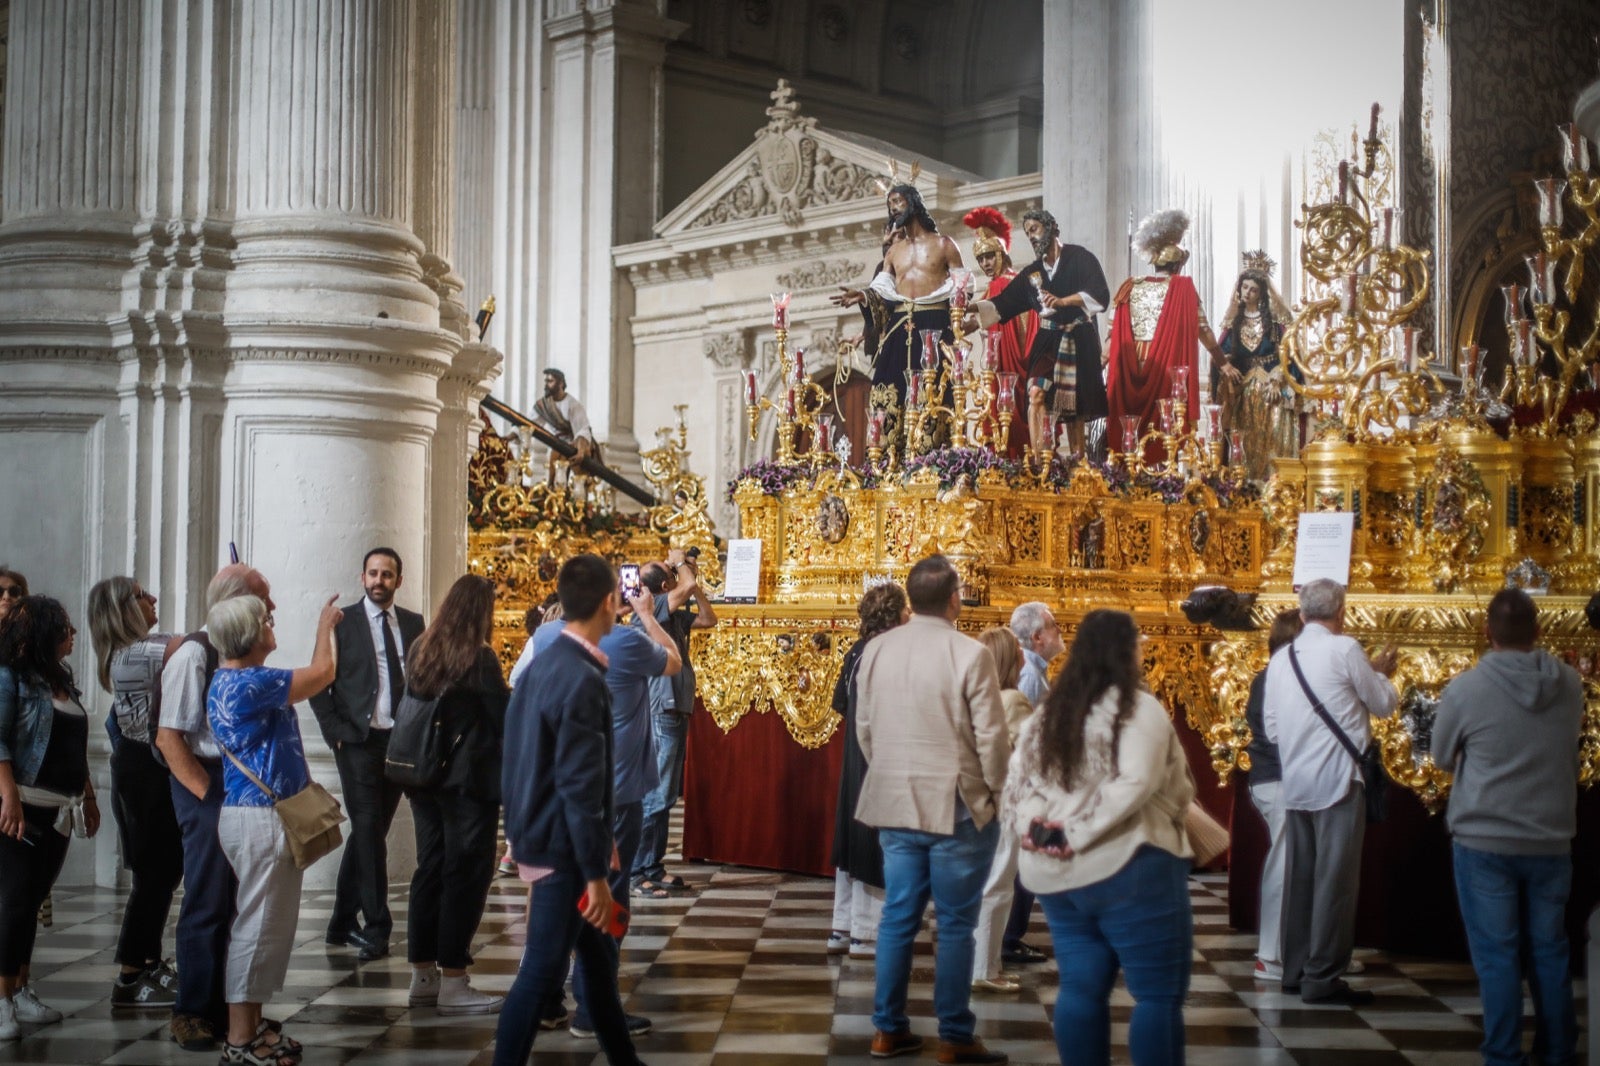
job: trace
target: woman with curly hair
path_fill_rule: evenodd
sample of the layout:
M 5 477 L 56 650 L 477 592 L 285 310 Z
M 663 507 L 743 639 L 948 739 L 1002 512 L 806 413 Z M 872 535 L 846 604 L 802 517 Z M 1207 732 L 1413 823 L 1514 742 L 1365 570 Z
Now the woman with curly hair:
M 1050 928 L 1061 975 L 1053 1023 L 1062 1064 L 1100 1066 L 1110 1061 L 1109 997 L 1119 966 L 1135 1003 L 1128 1035 L 1133 1066 L 1181 1066 L 1184 1059 L 1182 1004 L 1188 988 L 1193 934 L 1187 875 L 1192 853 L 1184 828 L 1184 813 L 1196 790 L 1169 714 L 1142 684 L 1141 637 L 1132 616 L 1120 611 L 1094 610 L 1081 620 L 1066 663 L 1040 712 L 1023 726 L 1010 766 L 1002 807 L 1022 849 L 1018 864 L 1023 884 L 1038 895 Z
M 828 954 L 849 954 L 857 959 L 873 958 L 878 923 L 884 900 L 883 855 L 874 829 L 855 820 L 854 814 L 867 767 L 856 733 L 857 688 L 856 674 L 861 655 L 871 639 L 906 622 L 911 615 L 906 594 L 899 584 L 890 582 L 869 588 L 858 605 L 859 627 L 857 640 L 845 654 L 831 707 L 844 718 L 845 755 L 839 785 L 831 863 L 836 867 L 833 927 L 826 944 Z
M 13 604 L 0 631 L 0 1041 L 19 1038 L 21 1025 L 61 1022 L 61 1012 L 42 1003 L 28 983 L 38 910 L 62 868 L 70 835 L 94 836 L 101 822 L 87 761 L 88 719 L 65 659 L 72 651 L 76 632 L 63 606 L 54 599 L 33 595 Z
M 0 566 L 0 623 L 3 623 L 10 609 L 29 594 L 27 579 L 24 575 L 8 567 Z
M 158 704 L 162 666 L 178 645 L 171 634 L 151 632 L 157 619 L 156 598 L 131 577 L 119 576 L 103 580 L 91 588 L 88 600 L 88 619 L 101 687 L 111 694 L 111 790 L 123 860 L 131 873 L 131 885 L 115 955 L 121 971 L 112 988 L 113 1009 L 171 1008 L 177 1000 L 177 974 L 162 960 L 161 939 L 183 867 L 182 839 L 171 795 L 171 774 L 154 756 L 152 710 Z

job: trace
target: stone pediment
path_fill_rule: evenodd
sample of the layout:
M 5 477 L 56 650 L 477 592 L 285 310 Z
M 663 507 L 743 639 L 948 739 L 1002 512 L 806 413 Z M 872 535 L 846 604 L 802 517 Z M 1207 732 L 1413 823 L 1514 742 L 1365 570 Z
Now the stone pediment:
M 755 141 L 655 226 L 660 238 L 688 234 L 711 237 L 726 229 L 748 230 L 767 225 L 781 231 L 816 225 L 817 215 L 860 214 L 861 201 L 879 201 L 888 185 L 901 181 L 917 184 L 928 201 L 937 201 L 941 191 L 949 195 L 959 185 L 984 181 L 980 176 L 874 138 L 821 128 L 814 119 L 802 116 L 787 81 L 780 80 L 767 113 L 769 124 L 756 132 Z

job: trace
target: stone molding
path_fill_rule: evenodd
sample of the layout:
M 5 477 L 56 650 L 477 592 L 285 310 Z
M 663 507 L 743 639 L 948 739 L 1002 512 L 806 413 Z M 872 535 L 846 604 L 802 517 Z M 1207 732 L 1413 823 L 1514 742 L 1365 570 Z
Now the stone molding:
M 837 260 L 819 260 L 797 267 L 790 271 L 778 274 L 775 279 L 781 289 L 793 292 L 819 288 L 829 288 L 860 279 L 867 266 L 865 261 Z

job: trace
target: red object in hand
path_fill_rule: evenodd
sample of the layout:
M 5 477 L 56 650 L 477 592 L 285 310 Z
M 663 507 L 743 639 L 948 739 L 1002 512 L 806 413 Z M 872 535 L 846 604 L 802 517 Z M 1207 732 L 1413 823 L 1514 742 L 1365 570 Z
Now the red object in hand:
M 615 938 L 620 939 L 625 935 L 629 922 L 629 911 L 614 899 L 611 903 L 611 910 L 608 918 L 606 931 Z M 577 909 L 582 913 L 587 912 L 589 905 L 589 893 L 587 887 L 577 903 Z

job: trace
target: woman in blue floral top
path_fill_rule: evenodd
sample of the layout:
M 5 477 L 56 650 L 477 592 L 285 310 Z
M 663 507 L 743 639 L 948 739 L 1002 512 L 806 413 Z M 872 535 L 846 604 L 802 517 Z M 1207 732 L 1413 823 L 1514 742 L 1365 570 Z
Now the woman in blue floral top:
M 298 919 L 302 873 L 294 862 L 271 796 L 249 778 L 252 774 L 281 800 L 304 790 L 311 782 L 294 705 L 333 682 L 335 666 L 331 634 L 342 613 L 331 598 L 321 611 L 311 665 L 295 670 L 267 668 L 263 662 L 277 646 L 273 619 L 264 601 L 252 595 L 218 602 L 208 614 L 207 631 L 223 659 L 208 693 L 208 719 L 218 742 L 228 756 L 224 766 L 224 799 L 217 829 L 220 845 L 239 881 L 225 980 L 229 1025 L 221 1063 L 251 1066 L 294 1066 L 303 1048 L 281 1033 L 281 1026 L 262 1019 L 262 1004 L 283 986 Z

